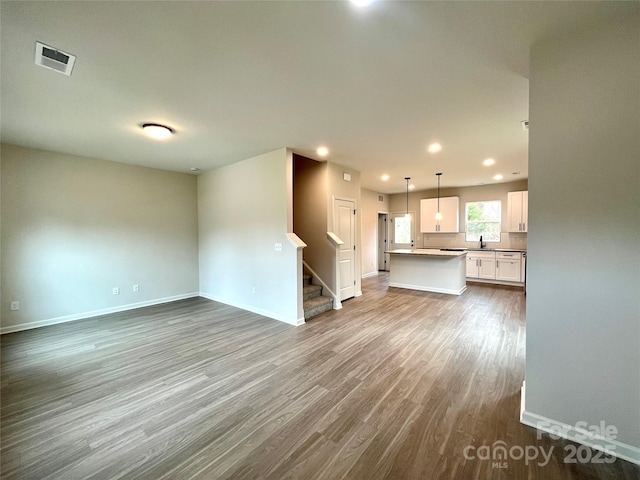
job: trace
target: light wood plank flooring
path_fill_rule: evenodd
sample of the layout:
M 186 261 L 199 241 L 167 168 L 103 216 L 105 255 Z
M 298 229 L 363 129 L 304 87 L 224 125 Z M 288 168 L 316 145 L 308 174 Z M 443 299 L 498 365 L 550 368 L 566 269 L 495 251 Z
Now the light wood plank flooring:
M 537 437 L 534 430 L 519 424 L 520 389 L 524 374 L 525 298 L 521 289 L 473 285 L 460 297 L 388 288 L 388 275 L 363 280 L 363 296 L 345 302 L 342 311 L 330 311 L 297 328 L 247 312 L 200 298 L 2 336 L 1 394 L 2 479 L 319 479 L 481 479 L 640 478 L 640 468 L 619 459 L 611 464 L 564 464 L 566 442 Z M 500 440 L 511 446 L 554 448 L 548 465 L 508 459 L 505 468 L 495 468 L 489 460 L 464 460 L 464 446 L 490 446 Z

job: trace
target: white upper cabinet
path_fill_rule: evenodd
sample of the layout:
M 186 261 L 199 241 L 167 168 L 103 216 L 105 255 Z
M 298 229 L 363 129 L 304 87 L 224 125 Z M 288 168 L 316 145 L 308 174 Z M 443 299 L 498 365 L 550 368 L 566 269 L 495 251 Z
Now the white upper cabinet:
M 459 197 L 440 197 L 440 211 L 442 215 L 442 220 L 436 220 L 436 214 L 438 210 L 438 202 L 437 198 L 423 199 L 420 202 L 420 231 L 423 233 L 459 233 Z
M 508 192 L 508 225 L 507 232 L 528 232 L 528 191 L 520 191 L 518 192 Z

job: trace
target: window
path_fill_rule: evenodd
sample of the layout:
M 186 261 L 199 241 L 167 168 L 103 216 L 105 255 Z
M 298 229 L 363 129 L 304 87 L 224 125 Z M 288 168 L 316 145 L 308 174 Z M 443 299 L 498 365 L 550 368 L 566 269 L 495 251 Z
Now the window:
M 394 243 L 399 244 L 411 244 L 411 217 L 403 215 L 404 216 L 396 216 L 394 224 Z
M 472 202 L 466 203 L 466 231 L 465 240 L 469 242 L 478 242 L 481 235 L 483 238 L 483 242 L 499 242 L 501 229 L 501 201 L 485 201 L 483 202 Z

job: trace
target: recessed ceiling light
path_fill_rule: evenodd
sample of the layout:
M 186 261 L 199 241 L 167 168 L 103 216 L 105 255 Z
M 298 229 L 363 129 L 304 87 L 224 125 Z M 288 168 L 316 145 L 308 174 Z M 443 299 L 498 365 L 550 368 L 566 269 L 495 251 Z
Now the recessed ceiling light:
M 324 147 L 321 147 L 317 148 L 316 152 L 318 155 L 323 157 L 328 155 L 329 151 L 328 148 L 323 146 Z
M 141 125 L 141 127 L 146 134 L 155 139 L 165 139 L 169 137 L 174 133 L 173 129 L 167 126 L 159 124 L 150 123 L 146 123 Z
M 371 4 L 373 0 L 350 0 L 353 4 L 359 7 L 365 7 Z
M 414 190 L 415 186 L 416 185 L 411 184 L 408 186 L 409 190 Z
M 390 175 L 385 174 L 381 176 L 381 179 L 384 181 L 388 181 L 390 177 L 388 176 Z
M 503 179 L 503 175 L 501 174 L 498 174 L 494 175 L 493 179 L 496 180 L 501 180 Z
M 428 151 L 431 153 L 436 153 L 440 151 L 441 151 L 442 147 L 439 143 L 434 143 L 430 145 L 429 144 Z
M 190 170 L 192 172 L 196 172 L 200 171 L 200 169 L 196 167 L 191 167 Z
M 495 164 L 495 160 L 491 158 L 489 158 L 485 160 L 481 163 L 485 166 L 490 166 Z

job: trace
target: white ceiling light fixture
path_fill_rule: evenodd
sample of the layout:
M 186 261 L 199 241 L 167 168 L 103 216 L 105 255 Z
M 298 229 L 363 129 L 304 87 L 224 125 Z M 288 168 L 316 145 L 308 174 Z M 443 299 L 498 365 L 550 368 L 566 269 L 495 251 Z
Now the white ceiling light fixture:
M 413 190 L 415 189 L 415 185 L 413 184 L 411 184 L 408 186 L 409 190 Z
M 388 181 L 390 177 L 389 176 L 388 174 L 384 174 L 381 176 L 381 180 L 384 181 Z
M 327 147 L 322 146 L 317 148 L 316 152 L 319 156 L 324 157 L 328 155 L 329 151 Z
M 442 146 L 438 143 L 434 143 L 430 145 L 429 144 L 428 151 L 431 153 L 436 153 L 442 150 Z
M 40 42 L 36 42 L 35 57 L 35 64 L 55 71 L 63 74 L 67 76 L 71 75 L 73 67 L 75 63 L 76 57 L 70 54 L 53 47 L 46 45 Z
M 158 140 L 162 140 L 168 138 L 176 132 L 170 127 L 164 125 L 152 123 L 145 123 L 140 126 L 146 134 L 152 138 Z
M 358 7 L 365 7 L 370 5 L 373 1 L 374 0 L 350 0 L 352 4 L 353 4 Z
M 495 164 L 495 160 L 491 158 L 489 158 L 485 160 L 481 163 L 485 166 L 491 166 Z
M 496 180 L 501 180 L 503 179 L 503 175 L 501 174 L 498 174 L 494 175 L 493 179 Z

